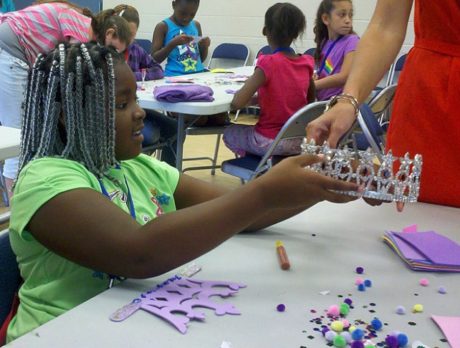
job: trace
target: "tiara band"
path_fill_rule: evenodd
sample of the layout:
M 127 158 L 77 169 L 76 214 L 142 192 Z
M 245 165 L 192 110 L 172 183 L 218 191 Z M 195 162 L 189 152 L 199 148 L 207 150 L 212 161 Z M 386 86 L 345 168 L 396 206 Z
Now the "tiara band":
M 391 150 L 386 154 L 381 155 L 380 167 L 374 162 L 378 155 L 369 148 L 365 151 L 353 151 L 346 147 L 339 149 L 332 149 L 326 142 L 321 146 L 315 144 L 314 140 L 308 142 L 305 138 L 301 146 L 303 153 L 315 155 L 324 155 L 324 161 L 319 163 L 314 163 L 306 168 L 332 178 L 364 185 L 364 192 L 344 191 L 340 191 L 340 193 L 353 196 L 361 196 L 377 200 L 410 203 L 417 202 L 420 189 L 420 178 L 422 166 L 422 156 L 417 153 L 412 160 L 407 152 L 404 157 L 397 157 L 393 156 Z

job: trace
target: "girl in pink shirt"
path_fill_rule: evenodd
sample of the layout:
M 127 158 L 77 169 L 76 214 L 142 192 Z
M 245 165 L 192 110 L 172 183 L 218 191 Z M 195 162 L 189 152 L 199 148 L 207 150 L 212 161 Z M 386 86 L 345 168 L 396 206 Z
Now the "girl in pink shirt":
M 271 55 L 263 55 L 258 58 L 254 73 L 234 96 L 232 103 L 232 109 L 239 109 L 247 105 L 256 92 L 258 93 L 258 101 L 260 108 L 260 117 L 258 122 L 255 126 L 241 125 L 232 125 L 225 130 L 223 139 L 227 147 L 238 155 L 244 156 L 247 152 L 263 156 L 288 118 L 299 109 L 315 99 L 314 86 L 312 79 L 314 65 L 313 58 L 307 55 L 297 55 L 290 46 L 294 40 L 304 32 L 306 27 L 306 20 L 300 9 L 289 3 L 277 3 L 268 9 L 265 15 L 265 23 L 263 31 L 273 52 Z M 301 139 L 282 140 L 273 153 L 277 155 L 287 155 L 299 153 Z
M 40 0 L 37 5 L 30 6 L 20 11 L 6 13 L 0 16 L 0 125 L 16 128 L 21 128 L 21 110 L 28 73 L 36 58 L 40 54 L 45 54 L 54 49 L 57 44 L 65 42 L 69 43 L 95 41 L 105 45 L 110 45 L 120 51 L 124 51 L 132 39 L 130 28 L 126 20 L 116 14 L 114 10 L 105 10 L 95 16 L 87 9 L 82 9 L 64 0 L 59 1 Z M 6 159 L 3 173 L 10 198 L 12 185 L 17 173 L 18 158 Z

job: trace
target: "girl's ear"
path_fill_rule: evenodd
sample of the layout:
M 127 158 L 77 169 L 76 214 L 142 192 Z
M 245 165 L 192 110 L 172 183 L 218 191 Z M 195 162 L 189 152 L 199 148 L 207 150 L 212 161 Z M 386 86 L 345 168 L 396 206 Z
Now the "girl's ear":
M 329 15 L 325 13 L 321 15 L 321 19 L 324 25 L 327 25 L 325 26 L 329 25 Z
M 262 32 L 263 36 L 267 36 L 267 29 L 264 25 Z
M 114 28 L 110 28 L 106 30 L 105 35 L 105 40 L 104 44 L 107 46 L 111 44 L 112 39 L 116 37 L 116 32 Z

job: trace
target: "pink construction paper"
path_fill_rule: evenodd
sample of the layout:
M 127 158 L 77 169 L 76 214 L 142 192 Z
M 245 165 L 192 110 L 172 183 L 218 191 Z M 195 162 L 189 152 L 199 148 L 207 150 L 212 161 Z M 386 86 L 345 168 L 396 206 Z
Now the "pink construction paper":
M 413 224 L 413 225 L 408 226 L 402 229 L 402 232 L 407 233 L 413 233 L 417 232 L 417 224 Z
M 451 347 L 460 347 L 460 317 L 453 317 L 437 316 L 433 315 L 432 318 L 442 331 L 443 332 Z

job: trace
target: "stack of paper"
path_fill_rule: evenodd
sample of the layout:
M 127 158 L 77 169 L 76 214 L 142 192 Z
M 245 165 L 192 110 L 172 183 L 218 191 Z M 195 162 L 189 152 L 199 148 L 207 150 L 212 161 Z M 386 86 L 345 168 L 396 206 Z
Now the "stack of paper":
M 411 269 L 419 271 L 454 272 L 460 272 L 460 245 L 446 237 L 433 231 L 421 232 L 400 232 L 386 231 L 383 237 L 384 241 L 406 262 Z

